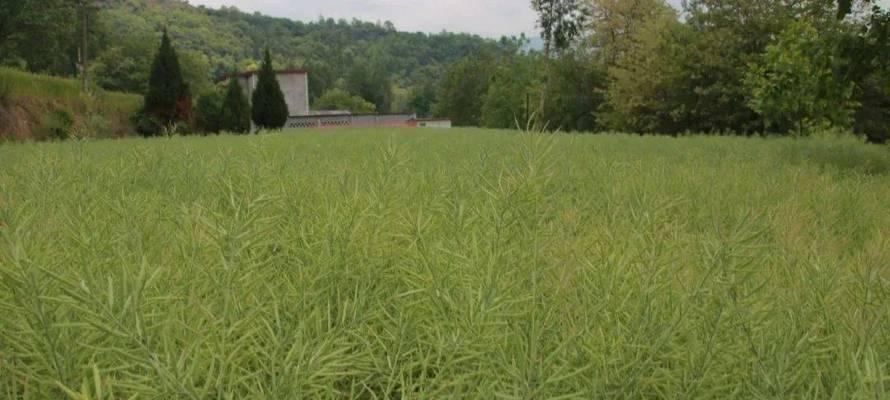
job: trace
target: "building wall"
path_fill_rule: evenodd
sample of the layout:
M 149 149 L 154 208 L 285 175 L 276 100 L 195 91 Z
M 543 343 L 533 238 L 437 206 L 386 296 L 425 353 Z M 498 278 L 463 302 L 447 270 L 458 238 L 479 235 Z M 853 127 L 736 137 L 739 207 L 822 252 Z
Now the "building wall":
M 308 75 L 305 73 L 282 73 L 277 75 L 277 79 L 285 98 L 290 116 L 294 116 L 309 115 Z M 246 96 L 250 101 L 258 82 L 258 75 L 252 74 L 252 75 L 239 77 L 239 83 Z
M 417 121 L 417 126 L 423 128 L 451 128 L 453 123 L 449 120 L 443 120 L 421 120 Z
M 360 115 L 342 114 L 340 115 L 321 115 L 299 116 L 291 116 L 285 126 L 287 128 L 319 128 L 342 127 L 415 127 L 416 114 L 396 114 L 374 115 Z
M 288 105 L 289 115 L 293 116 L 300 115 L 309 115 L 309 109 L 308 80 L 308 75 L 304 73 L 298 74 L 294 72 L 289 74 L 279 74 L 278 79 Z

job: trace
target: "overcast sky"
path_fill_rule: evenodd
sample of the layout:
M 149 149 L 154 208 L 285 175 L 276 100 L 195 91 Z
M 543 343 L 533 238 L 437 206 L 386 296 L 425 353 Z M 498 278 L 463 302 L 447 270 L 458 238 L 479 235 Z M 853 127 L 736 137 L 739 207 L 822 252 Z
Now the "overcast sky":
M 225 5 L 238 7 L 242 11 L 253 12 L 258 11 L 267 15 L 305 21 L 317 19 L 321 15 L 326 17 L 351 19 L 355 18 L 366 21 L 392 21 L 398 30 L 408 31 L 438 32 L 445 30 L 456 32 L 468 32 L 490 37 L 509 36 L 524 33 L 529 36 L 535 36 L 535 15 L 529 6 L 529 0 L 188 0 L 191 4 L 208 6 L 216 8 Z M 681 0 L 668 0 L 673 5 L 678 8 Z M 890 0 L 881 0 L 886 5 Z
M 267 15 L 305 21 L 317 19 L 321 15 L 337 19 L 342 18 L 350 20 L 354 18 L 367 21 L 392 21 L 398 30 L 405 31 L 439 32 L 443 30 L 472 33 L 490 37 L 509 36 L 525 33 L 534 37 L 536 16 L 529 6 L 530 0 L 188 0 L 192 4 L 217 8 L 224 5 L 237 7 L 241 10 L 251 12 L 258 11 Z M 678 5 L 681 0 L 670 0 Z

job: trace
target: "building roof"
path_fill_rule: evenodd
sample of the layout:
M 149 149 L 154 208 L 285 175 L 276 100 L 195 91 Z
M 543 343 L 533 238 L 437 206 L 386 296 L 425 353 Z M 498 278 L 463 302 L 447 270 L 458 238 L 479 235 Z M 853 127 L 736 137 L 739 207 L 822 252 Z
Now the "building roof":
M 219 81 L 227 80 L 233 77 L 249 77 L 257 74 L 260 72 L 257 70 L 251 70 L 253 71 L 248 71 L 236 73 L 228 73 L 221 76 L 218 80 Z M 301 74 L 308 74 L 310 71 L 303 69 L 288 69 L 284 70 L 279 70 L 275 71 L 276 75 Z

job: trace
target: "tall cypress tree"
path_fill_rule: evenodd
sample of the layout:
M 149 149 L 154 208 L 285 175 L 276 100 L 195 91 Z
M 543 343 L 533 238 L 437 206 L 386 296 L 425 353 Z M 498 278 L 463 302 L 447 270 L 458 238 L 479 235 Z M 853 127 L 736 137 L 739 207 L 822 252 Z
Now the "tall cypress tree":
M 145 113 L 155 118 L 164 125 L 171 125 L 176 122 L 188 119 L 191 108 L 191 102 L 188 88 L 183 78 L 176 52 L 165 28 L 162 38 L 160 47 L 153 61 L 147 93 L 145 97 Z
M 266 48 L 263 64 L 259 72 L 257 86 L 252 96 L 252 118 L 254 123 L 261 129 L 279 129 L 283 127 L 287 121 L 288 115 L 288 108 L 273 68 L 270 50 Z
M 220 115 L 221 117 L 220 126 L 222 130 L 237 133 L 247 133 L 250 129 L 250 121 L 251 115 L 250 106 L 247 99 L 238 82 L 237 77 L 232 77 L 229 82 L 226 94 L 221 109 Z

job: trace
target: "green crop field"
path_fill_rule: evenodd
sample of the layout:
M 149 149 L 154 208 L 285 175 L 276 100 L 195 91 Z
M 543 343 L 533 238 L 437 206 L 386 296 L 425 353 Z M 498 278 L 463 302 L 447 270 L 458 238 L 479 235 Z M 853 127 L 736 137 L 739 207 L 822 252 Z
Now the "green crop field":
M 735 137 L 647 137 L 616 135 L 547 135 L 457 129 L 450 131 L 402 130 L 334 130 L 263 135 L 52 143 L 10 143 L 0 147 L 0 397 L 14 399 L 177 399 L 418 398 L 591 399 L 792 398 L 881 399 L 890 397 L 890 150 L 849 139 L 751 139 Z

